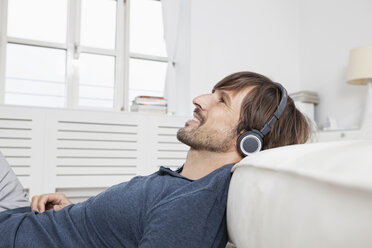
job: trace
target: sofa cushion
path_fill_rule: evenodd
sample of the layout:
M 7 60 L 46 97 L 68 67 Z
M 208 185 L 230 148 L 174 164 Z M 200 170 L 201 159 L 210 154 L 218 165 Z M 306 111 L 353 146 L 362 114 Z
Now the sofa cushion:
M 372 141 L 344 141 L 290 146 L 267 150 L 246 158 L 232 168 L 234 172 L 231 180 L 228 198 L 227 213 L 227 222 L 230 239 L 238 248 L 251 247 L 259 248 L 282 247 L 288 248 L 325 247 L 372 247 Z

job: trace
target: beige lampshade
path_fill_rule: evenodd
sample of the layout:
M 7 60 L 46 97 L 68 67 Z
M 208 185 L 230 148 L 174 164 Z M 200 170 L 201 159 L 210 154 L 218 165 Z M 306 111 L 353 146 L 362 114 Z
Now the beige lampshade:
M 366 84 L 370 81 L 372 80 L 372 45 L 370 46 L 364 46 L 355 48 L 350 51 L 349 60 L 347 79 L 347 82 L 351 84 L 360 84 L 358 85 Z

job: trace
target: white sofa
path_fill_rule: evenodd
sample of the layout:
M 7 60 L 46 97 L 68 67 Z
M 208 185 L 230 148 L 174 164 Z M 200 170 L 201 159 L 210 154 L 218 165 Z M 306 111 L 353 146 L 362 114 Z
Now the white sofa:
M 264 151 L 244 159 L 233 168 L 233 174 L 229 191 L 227 209 L 227 221 L 229 236 L 232 243 L 239 248 L 328 248 L 332 247 L 343 248 L 362 248 L 372 247 L 372 140 L 368 141 L 343 141 L 290 146 Z

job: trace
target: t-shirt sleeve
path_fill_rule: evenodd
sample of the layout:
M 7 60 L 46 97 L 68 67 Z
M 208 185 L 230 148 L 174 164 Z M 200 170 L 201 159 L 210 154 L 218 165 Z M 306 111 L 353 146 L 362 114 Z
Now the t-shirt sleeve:
M 167 248 L 176 247 L 180 248 L 207 247 L 223 247 L 227 242 L 227 236 L 225 232 L 225 205 L 218 200 L 215 193 L 209 190 L 203 190 L 192 193 L 172 199 L 171 201 L 160 204 L 149 211 L 146 216 L 144 222 L 144 231 L 138 248 L 151 248 L 158 247 Z
M 8 163 L 0 152 L 0 212 L 5 210 L 17 208 L 22 207 L 30 206 L 30 203 L 27 198 L 27 194 L 24 192 L 23 187 Z

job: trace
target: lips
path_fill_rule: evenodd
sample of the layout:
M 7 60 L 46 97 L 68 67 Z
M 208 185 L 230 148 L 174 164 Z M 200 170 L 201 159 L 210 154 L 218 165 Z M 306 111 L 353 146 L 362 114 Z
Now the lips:
M 194 111 L 193 115 L 193 119 L 191 119 L 186 122 L 186 126 L 195 125 L 200 126 L 204 124 L 205 120 L 203 116 L 202 116 L 200 112 L 201 112 L 200 110 L 196 108 Z
M 193 120 L 200 122 L 201 122 L 201 118 L 196 114 L 195 113 L 193 114 L 194 118 Z
M 196 108 L 194 111 L 193 115 L 196 120 L 202 124 L 204 122 L 204 118 L 203 117 L 200 113 L 200 110 Z

